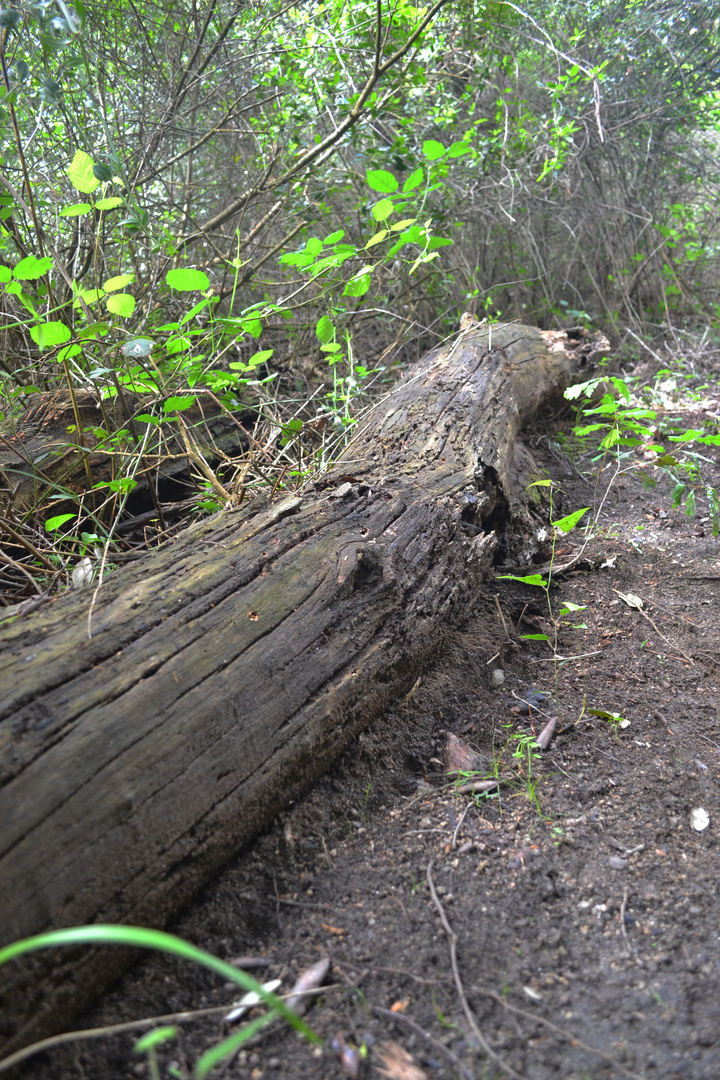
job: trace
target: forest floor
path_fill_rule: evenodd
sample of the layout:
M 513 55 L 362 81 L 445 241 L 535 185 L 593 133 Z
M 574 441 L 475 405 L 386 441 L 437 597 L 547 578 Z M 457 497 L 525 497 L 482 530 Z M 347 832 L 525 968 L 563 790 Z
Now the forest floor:
M 278 1078 L 337 1080 L 352 1073 L 353 1047 L 362 1047 L 360 1077 L 591 1080 L 639 1076 L 651 1080 L 716 1080 L 720 1075 L 720 876 L 717 835 L 720 824 L 719 641 L 720 551 L 709 522 L 672 508 L 668 487 L 645 490 L 634 475 L 616 478 L 580 564 L 557 581 L 552 598 L 582 606 L 561 634 L 557 674 L 545 643 L 518 639 L 543 627 L 543 593 L 519 582 L 497 580 L 473 619 L 440 647 L 434 670 L 424 672 L 411 698 L 354 741 L 323 780 L 288 809 L 207 888 L 171 930 L 219 956 L 262 958 L 261 979 L 281 978 L 285 993 L 302 971 L 326 956 L 331 962 L 326 989 L 305 1017 L 326 1045 L 317 1048 L 278 1024 L 211 1075 L 256 1080 Z M 78 1026 L 92 1027 L 193 1010 L 211 1010 L 179 1025 L 177 1037 L 159 1049 L 160 1077 L 190 1077 L 196 1058 L 229 1031 L 222 1019 L 239 992 L 205 971 L 154 954 L 128 974 Z M 140 1030 L 60 1047 L 26 1062 L 22 1075 L 40 1080 L 145 1080 L 153 1074 L 147 1060 L 133 1053 Z M 563 513 L 599 502 L 607 481 L 581 474 L 539 438 L 531 441 L 536 460 L 563 487 Z M 448 753 L 466 755 L 478 778 L 499 777 L 500 794 L 462 795 L 447 775 Z M 546 752 L 527 758 L 527 739 L 556 710 L 562 727 Z M 517 645 L 504 651 L 504 683 L 492 685 L 503 638 L 495 595 Z M 531 689 L 551 694 L 530 717 L 519 712 Z M 618 715 L 627 725 L 592 714 L 590 708 Z M 698 808 L 709 815 L 709 826 L 697 832 Z M 629 606 L 619 594 L 641 597 L 642 610 Z M 345 1040 L 345 1066 L 331 1043 Z

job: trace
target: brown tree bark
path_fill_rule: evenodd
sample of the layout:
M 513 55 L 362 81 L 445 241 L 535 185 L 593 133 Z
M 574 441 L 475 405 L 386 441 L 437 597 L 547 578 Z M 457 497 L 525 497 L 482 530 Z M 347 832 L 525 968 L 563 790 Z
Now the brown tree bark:
M 522 424 L 572 380 L 578 363 L 565 351 L 548 352 L 540 332 L 518 324 L 471 330 L 424 358 L 358 426 L 355 437 L 332 473 L 301 493 L 218 514 L 143 558 L 107 576 L 96 595 L 93 586 L 64 595 L 0 628 L 0 928 L 2 944 L 54 927 L 106 921 L 161 927 L 259 829 L 324 771 L 351 737 L 412 686 L 446 629 L 462 620 L 477 601 L 497 547 L 513 548 L 513 526 L 524 514 L 513 476 L 516 437 Z M 115 976 L 126 959 L 117 952 L 62 950 L 0 969 L 0 1011 L 5 1052 L 65 1024 Z

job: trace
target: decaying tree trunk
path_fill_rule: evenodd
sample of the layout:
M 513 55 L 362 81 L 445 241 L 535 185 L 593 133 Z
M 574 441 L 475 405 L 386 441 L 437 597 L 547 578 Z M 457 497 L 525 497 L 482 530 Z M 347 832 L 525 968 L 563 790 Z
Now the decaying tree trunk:
M 352 736 L 412 685 L 445 628 L 459 621 L 473 608 L 498 545 L 511 549 L 513 515 L 524 513 L 512 476 L 515 441 L 520 425 L 576 377 L 578 361 L 565 351 L 549 352 L 539 331 L 515 324 L 471 330 L 425 358 L 362 423 L 338 466 L 309 491 L 213 516 L 146 557 L 107 576 L 96 595 L 92 586 L 70 593 L 0 628 L 0 929 L 2 944 L 49 928 L 101 921 L 161 926 L 261 827 L 323 772 Z M 0 1011 L 5 1052 L 64 1024 L 116 975 L 124 960 L 114 951 L 58 951 L 0 969 Z

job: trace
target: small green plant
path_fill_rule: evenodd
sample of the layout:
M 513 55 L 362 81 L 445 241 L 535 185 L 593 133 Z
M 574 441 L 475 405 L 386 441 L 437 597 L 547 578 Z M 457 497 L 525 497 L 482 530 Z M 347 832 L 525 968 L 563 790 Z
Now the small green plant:
M 177 1030 L 176 1026 L 162 1026 L 147 1033 L 138 1040 L 135 1046 L 135 1054 L 147 1054 L 149 1074 L 152 1080 L 161 1080 L 159 1064 L 157 1054 L 157 1046 L 172 1039 L 176 1036 Z
M 575 437 L 602 436 L 594 461 L 600 461 L 610 455 L 614 456 L 616 465 L 615 479 L 621 472 L 641 472 L 645 483 L 654 487 L 655 481 L 647 471 L 654 466 L 673 480 L 672 508 L 685 504 L 686 515 L 695 517 L 698 497 L 705 497 L 714 537 L 720 532 L 720 497 L 716 488 L 704 480 L 703 469 L 713 462 L 697 448 L 703 446 L 720 446 L 720 434 L 701 428 L 685 428 L 659 418 L 657 408 L 647 407 L 641 396 L 631 390 L 632 378 L 624 379 L 617 376 L 603 376 L 566 388 L 565 399 L 581 402 L 579 412 L 583 420 L 592 419 L 591 423 L 577 423 L 574 428 Z M 602 385 L 607 387 L 597 405 L 591 400 Z M 667 451 L 660 439 L 675 444 L 671 451 Z
M 554 666 L 555 700 L 558 701 L 558 670 L 562 660 L 559 654 L 559 633 L 562 620 L 576 611 L 583 611 L 584 607 L 567 602 L 563 604 L 557 616 L 554 614 L 551 594 L 553 570 L 555 563 L 555 556 L 558 538 L 572 531 L 578 524 L 590 508 L 586 507 L 553 521 L 553 493 L 556 487 L 554 481 L 546 479 L 533 482 L 529 487 L 544 487 L 549 490 L 550 498 L 551 542 L 551 554 L 546 578 L 540 572 L 528 575 L 498 575 L 498 580 L 512 580 L 542 589 L 545 595 L 550 621 L 553 628 L 553 637 L 543 633 L 521 635 L 522 640 L 537 640 L 547 642 L 551 649 Z M 585 629 L 584 624 L 574 628 Z
M 367 816 L 369 805 L 369 801 L 371 789 L 371 784 L 369 781 L 364 793 L 364 797 L 359 797 L 357 801 L 358 809 L 360 810 L 363 827 L 366 827 Z
M 538 778 L 533 771 L 533 763 L 540 758 L 540 749 L 536 740 L 535 732 L 513 732 L 509 739 L 509 744 L 512 748 L 512 757 L 518 761 L 520 767 L 526 764 L 527 772 L 524 778 L 524 784 L 528 800 L 532 803 L 539 812 L 540 808 L 537 793 Z
M 15 958 L 30 952 L 51 947 L 86 945 L 117 945 L 151 949 L 182 957 L 206 967 L 246 990 L 255 993 L 268 1007 L 269 1011 L 253 1020 L 201 1056 L 196 1066 L 194 1075 L 199 1080 L 203 1080 L 213 1067 L 226 1059 L 277 1016 L 281 1017 L 313 1043 L 321 1044 L 321 1039 L 281 1000 L 243 971 L 175 936 L 161 931 L 122 925 L 104 925 L 98 924 L 48 932 L 10 944 L 0 950 L 0 966 Z M 156 1051 L 159 1043 L 170 1037 L 174 1029 L 164 1028 L 150 1033 L 138 1042 L 137 1051 L 148 1053 L 151 1076 L 155 1079 L 153 1068 L 158 1069 Z
M 607 721 L 615 730 L 628 728 L 630 721 L 621 714 L 601 709 L 588 708 L 586 711 L 591 714 Z

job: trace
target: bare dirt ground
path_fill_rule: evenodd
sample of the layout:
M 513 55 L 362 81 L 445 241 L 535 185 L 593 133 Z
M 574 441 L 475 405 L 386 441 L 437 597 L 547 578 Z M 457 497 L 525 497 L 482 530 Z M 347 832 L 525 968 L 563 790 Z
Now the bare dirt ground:
M 473 619 L 439 650 L 435 670 L 423 672 L 411 698 L 356 740 L 326 777 L 225 870 L 171 930 L 219 956 L 265 958 L 261 978 L 281 978 L 286 992 L 301 971 L 325 956 L 332 961 L 326 988 L 306 1017 L 326 1045 L 317 1049 L 278 1024 L 212 1074 L 236 1078 L 340 1078 L 349 1074 L 332 1042 L 362 1049 L 360 1076 L 418 1079 L 524 1077 L 530 1080 L 595 1080 L 637 1076 L 655 1080 L 716 1080 L 720 1075 L 720 919 L 718 850 L 720 751 L 717 593 L 720 586 L 720 556 L 709 522 L 672 508 L 667 486 L 645 491 L 635 476 L 616 479 L 582 561 L 558 581 L 552 599 L 582 606 L 562 629 L 557 681 L 546 643 L 519 638 L 543 629 L 546 610 L 540 590 L 498 579 Z M 136 967 L 79 1027 L 104 1025 L 193 1010 L 215 1010 L 178 1024 L 178 1035 L 159 1050 L 160 1077 L 190 1077 L 198 1056 L 228 1031 L 222 1017 L 239 994 L 216 977 L 179 961 L 154 956 Z M 138 1030 L 47 1051 L 22 1065 L 22 1075 L 42 1080 L 140 1080 L 152 1075 L 146 1059 L 132 1053 Z M 563 513 L 600 500 L 608 480 L 581 476 L 572 463 L 549 451 L 546 431 L 531 441 L 537 461 L 564 489 Z M 473 753 L 476 778 L 499 778 L 499 793 L 461 794 L 447 774 L 450 734 L 456 753 Z M 546 752 L 529 757 L 523 736 L 540 730 L 555 711 L 562 726 Z M 496 687 L 502 629 L 495 593 L 514 644 L 503 652 L 504 682 Z M 529 716 L 520 713 L 531 690 L 549 694 Z M 628 725 L 590 714 L 590 708 L 618 714 Z M 641 597 L 642 611 L 627 605 L 619 593 Z M 709 814 L 709 826 L 697 832 L 698 808 Z

